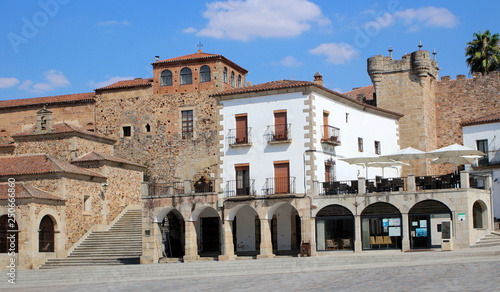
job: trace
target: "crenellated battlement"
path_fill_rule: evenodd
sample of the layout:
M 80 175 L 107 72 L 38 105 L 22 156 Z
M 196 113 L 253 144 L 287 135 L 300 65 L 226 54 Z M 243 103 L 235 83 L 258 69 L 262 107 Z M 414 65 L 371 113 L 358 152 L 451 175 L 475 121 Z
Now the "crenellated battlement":
M 451 77 L 449 76 L 445 76 L 441 77 L 440 83 L 443 83 L 448 81 L 456 83 L 457 82 L 464 82 L 462 83 L 469 82 L 480 81 L 484 82 L 490 80 L 492 81 L 490 82 L 498 82 L 500 78 L 500 72 L 493 72 L 488 73 L 490 74 L 484 75 L 481 73 L 473 73 L 473 77 L 471 78 L 467 78 L 466 75 L 461 74 L 457 75 L 456 74 L 456 79 L 451 79 Z

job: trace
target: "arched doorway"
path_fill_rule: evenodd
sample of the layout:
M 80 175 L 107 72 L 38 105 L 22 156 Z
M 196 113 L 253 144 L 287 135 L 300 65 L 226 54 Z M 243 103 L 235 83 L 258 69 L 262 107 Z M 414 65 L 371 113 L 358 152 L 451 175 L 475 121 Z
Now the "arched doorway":
M 232 222 L 232 228 L 234 251 L 237 256 L 254 256 L 259 254 L 261 238 L 260 233 L 260 220 L 256 211 L 251 206 L 245 205 L 238 208 Z
M 472 211 L 473 217 L 473 228 L 486 228 L 485 223 L 486 221 L 487 223 L 487 208 L 485 203 L 481 201 L 475 201 L 473 205 Z
M 210 207 L 206 207 L 206 208 L 202 210 L 198 217 L 196 225 L 197 235 L 199 245 L 198 246 L 200 256 L 205 256 L 209 257 L 221 255 L 220 226 L 220 218 L 216 210 Z
M 184 256 L 185 252 L 184 245 L 185 247 L 185 231 L 184 220 L 182 215 L 179 211 L 175 209 L 169 210 L 168 209 L 159 213 L 157 221 L 161 232 L 162 238 L 162 245 L 163 257 L 172 258 L 179 258 Z
M 401 249 L 402 245 L 402 231 L 401 214 L 396 207 L 388 203 L 378 202 L 380 203 L 375 203 L 365 208 L 361 214 L 361 220 L 362 244 L 363 250 L 378 249 Z
M 435 200 L 424 200 L 414 205 L 409 212 L 409 227 L 410 249 L 419 249 L 436 248 L 441 247 L 441 225 L 443 221 L 448 221 L 452 220 L 451 210 L 444 204 Z
M 39 226 L 39 252 L 54 252 L 55 244 L 55 230 L 54 225 L 55 225 L 53 220 L 49 215 L 45 215 L 42 219 Z
M 277 255 L 298 255 L 300 251 L 301 241 L 302 236 L 301 233 L 301 219 L 296 209 L 291 204 L 285 203 L 273 205 L 268 213 L 268 217 L 272 218 L 270 222 L 271 239 L 272 241 L 273 253 Z
M 318 251 L 333 250 L 354 250 L 354 217 L 351 211 L 344 207 L 339 205 L 328 205 L 319 211 L 316 216 L 316 248 Z
M 6 253 L 13 252 L 18 253 L 18 244 L 19 240 L 18 231 L 18 226 L 16 221 L 11 218 L 10 221 L 8 215 L 4 215 L 0 217 L 0 253 Z

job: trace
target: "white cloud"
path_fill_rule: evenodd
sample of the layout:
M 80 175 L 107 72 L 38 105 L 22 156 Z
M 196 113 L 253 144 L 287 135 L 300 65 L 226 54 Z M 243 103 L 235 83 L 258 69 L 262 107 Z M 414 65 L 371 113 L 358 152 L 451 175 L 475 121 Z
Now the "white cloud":
M 16 85 L 20 82 L 17 78 L 11 77 L 0 77 L 0 88 L 8 88 L 12 87 Z
M 220 1 L 209 3 L 203 16 L 209 20 L 207 26 L 196 33 L 200 36 L 207 36 L 217 38 L 224 38 L 245 41 L 256 38 L 291 37 L 297 36 L 310 29 L 313 23 L 323 26 L 330 25 L 330 20 L 323 16 L 320 8 L 315 4 L 306 0 L 242 0 L 238 1 Z
M 107 86 L 117 82 L 120 81 L 126 80 L 130 80 L 134 79 L 134 77 L 126 76 L 127 77 L 121 76 L 114 76 L 116 77 L 111 77 L 108 79 L 103 81 L 97 82 L 92 81 L 88 82 L 88 85 L 94 89 L 95 89 Z
M 30 80 L 25 80 L 17 89 L 28 91 L 34 93 L 41 93 L 53 90 L 59 87 L 67 87 L 71 85 L 69 81 L 65 76 L 63 72 L 52 69 L 45 72 L 44 75 L 44 79 L 48 82 L 43 82 L 35 83 Z
M 452 28 L 458 25 L 459 21 L 457 16 L 455 15 L 449 10 L 445 8 L 440 8 L 432 6 L 422 7 L 418 9 L 408 9 L 394 13 L 395 17 L 402 20 L 404 25 L 411 26 L 414 31 L 414 26 L 418 25 L 422 25 L 431 27 L 435 27 Z
M 182 30 L 183 33 L 193 33 L 197 32 L 197 29 L 196 29 L 192 27 L 189 27 Z
M 327 62 L 335 64 L 343 64 L 347 63 L 358 56 L 359 52 L 353 48 L 350 44 L 344 43 L 324 43 L 313 49 L 309 50 L 309 54 L 310 53 L 317 55 L 323 55 L 327 57 Z
M 302 66 L 302 63 L 300 62 L 292 56 L 288 56 L 284 58 L 279 62 L 282 65 L 286 67 L 292 68 L 296 68 Z
M 114 20 L 111 20 L 107 21 L 101 21 L 96 24 L 98 26 L 106 26 L 121 25 L 130 26 L 131 24 L 130 22 L 125 20 L 121 21 Z

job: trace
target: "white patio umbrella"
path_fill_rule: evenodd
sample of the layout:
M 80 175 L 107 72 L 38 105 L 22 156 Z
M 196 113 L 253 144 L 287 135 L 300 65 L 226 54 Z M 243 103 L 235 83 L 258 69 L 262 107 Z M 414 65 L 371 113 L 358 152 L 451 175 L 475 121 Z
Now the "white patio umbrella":
M 345 158 L 341 158 L 338 160 L 344 161 L 352 165 L 360 165 L 365 167 L 366 169 L 366 179 L 368 176 L 368 170 L 367 165 L 368 163 L 383 162 L 393 162 L 389 158 L 363 152 L 358 155 L 360 156 L 358 156 Z
M 405 148 L 389 154 L 383 155 L 382 156 L 396 161 L 403 160 L 410 160 L 426 158 L 427 153 L 418 149 L 412 148 L 413 147 L 408 147 L 406 148 Z
M 460 165 L 463 164 L 471 164 L 477 159 L 482 157 L 484 156 L 475 155 L 471 155 L 469 156 L 464 156 L 448 157 L 436 158 L 431 161 L 431 164 L 437 164 L 448 163 Z
M 382 168 L 382 177 L 384 177 L 384 169 L 387 167 L 401 166 L 404 165 L 410 166 L 410 164 L 399 161 L 393 161 L 395 160 L 388 162 L 371 162 L 366 164 L 367 167 L 378 167 Z
M 441 158 L 469 156 L 483 156 L 486 154 L 482 152 L 456 143 L 451 145 L 444 147 L 428 152 L 427 153 L 427 157 L 432 158 Z

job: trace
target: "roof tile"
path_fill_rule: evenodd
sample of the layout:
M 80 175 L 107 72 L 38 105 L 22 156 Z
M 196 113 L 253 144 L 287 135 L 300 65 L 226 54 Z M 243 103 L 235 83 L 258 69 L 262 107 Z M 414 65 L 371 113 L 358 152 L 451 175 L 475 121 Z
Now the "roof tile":
M 70 94 L 64 95 L 52 96 L 32 98 L 20 99 L 8 100 L 0 101 L 0 108 L 5 108 L 20 107 L 36 105 L 44 105 L 65 103 L 84 102 L 94 102 L 95 92 L 89 92 L 87 93 Z
M 34 187 L 28 184 L 20 182 L 15 182 L 15 199 L 40 199 L 60 201 L 65 201 L 65 200 L 57 196 L 43 190 Z M 9 194 L 8 190 L 10 187 L 8 183 L 0 183 L 0 199 L 9 199 L 8 194 Z
M 110 85 L 96 89 L 94 90 L 98 91 L 114 89 L 132 88 L 137 87 L 144 87 L 151 86 L 153 83 L 153 79 L 151 78 L 144 79 L 140 78 L 135 78 L 137 79 L 119 81 Z

